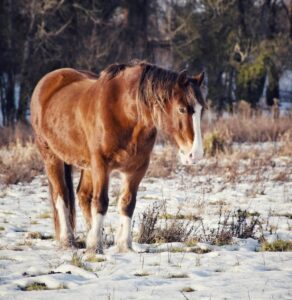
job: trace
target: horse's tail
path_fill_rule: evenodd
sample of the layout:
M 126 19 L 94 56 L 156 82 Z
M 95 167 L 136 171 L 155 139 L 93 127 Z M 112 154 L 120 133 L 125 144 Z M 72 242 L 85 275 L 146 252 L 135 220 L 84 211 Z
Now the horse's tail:
M 69 210 L 69 218 L 73 231 L 75 228 L 75 224 L 76 224 L 75 220 L 76 218 L 75 203 L 74 190 L 72 178 L 72 166 L 65 163 L 64 164 L 64 172 L 65 182 L 68 190 L 69 200 L 68 206 Z

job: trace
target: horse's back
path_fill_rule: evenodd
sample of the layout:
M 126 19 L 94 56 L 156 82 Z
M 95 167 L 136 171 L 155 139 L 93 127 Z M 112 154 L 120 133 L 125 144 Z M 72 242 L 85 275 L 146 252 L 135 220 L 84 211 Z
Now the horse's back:
M 50 101 L 53 97 L 55 95 L 63 89 L 74 83 L 80 82 L 86 80 L 92 81 L 94 78 L 92 74 L 88 74 L 85 72 L 69 68 L 63 68 L 51 72 L 47 74 L 39 81 L 34 90 L 32 95 L 31 102 L 31 121 L 34 128 L 38 123 L 38 119 L 41 117 L 43 109 L 48 105 Z

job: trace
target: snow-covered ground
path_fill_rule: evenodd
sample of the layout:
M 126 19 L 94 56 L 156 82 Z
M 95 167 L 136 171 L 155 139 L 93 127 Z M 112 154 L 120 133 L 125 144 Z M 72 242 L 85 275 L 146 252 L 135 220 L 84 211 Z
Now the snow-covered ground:
M 0 299 L 66 299 L 73 300 L 98 299 L 113 300 L 126 299 L 292 299 L 292 252 L 267 252 L 259 251 L 260 245 L 256 239 L 235 239 L 232 245 L 218 246 L 199 243 L 195 247 L 211 250 L 204 254 L 189 252 L 189 247 L 182 243 L 151 245 L 141 245 L 134 243 L 134 253 L 115 253 L 114 247 L 107 248 L 104 255 L 96 255 L 92 260 L 83 250 L 61 250 L 51 236 L 54 234 L 45 176 L 39 176 L 29 184 L 21 184 L 0 187 Z M 134 234 L 139 230 L 140 215 L 144 210 L 155 202 L 166 202 L 167 213 L 174 214 L 179 210 L 180 214 L 201 216 L 206 227 L 216 227 L 220 207 L 229 210 L 245 209 L 252 214 L 259 215 L 266 227 L 273 228 L 273 234 L 265 233 L 267 240 L 272 241 L 277 239 L 292 240 L 292 197 L 291 158 L 283 157 L 276 157 L 259 173 L 246 176 L 242 173 L 235 182 L 228 181 L 230 171 L 227 167 L 224 175 L 211 171 L 205 175 L 188 172 L 182 167 L 167 178 L 144 178 L 139 191 L 133 230 Z M 120 182 L 119 177 L 114 177 L 111 183 L 111 202 L 105 223 L 104 234 L 111 235 L 118 221 L 117 207 L 113 204 L 117 195 L 117 188 Z M 82 238 L 86 229 L 78 207 L 77 218 L 77 234 Z M 22 291 L 31 283 L 45 284 L 48 290 L 30 291 Z M 275 174 L 288 173 L 286 180 L 275 180 Z M 81 265 L 77 266 L 72 264 L 72 256 L 81 261 Z M 200 162 L 201 166 L 212 164 L 211 159 Z M 248 164 L 248 160 L 244 160 L 241 165 Z

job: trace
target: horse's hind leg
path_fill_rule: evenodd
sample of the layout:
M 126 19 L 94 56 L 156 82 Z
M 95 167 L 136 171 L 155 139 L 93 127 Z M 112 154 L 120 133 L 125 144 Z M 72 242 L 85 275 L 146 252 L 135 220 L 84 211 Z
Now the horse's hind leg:
M 68 185 L 69 177 L 68 179 L 69 166 L 65 166 L 63 162 L 53 154 L 53 153 L 43 142 L 42 144 L 39 139 L 37 143 L 41 153 L 44 160 L 45 167 L 49 182 L 50 190 L 50 195 L 52 200 L 52 204 L 54 212 L 54 218 L 56 238 L 60 242 L 63 247 L 67 247 L 73 245 L 74 241 L 75 213 L 74 199 L 74 195 L 72 195 L 72 191 Z
M 63 247 L 67 247 L 72 245 L 74 241 L 74 227 L 75 223 L 74 216 L 75 212 L 72 211 L 72 207 L 70 199 L 69 191 L 66 185 L 65 179 L 64 164 L 61 160 L 56 158 L 45 161 L 45 166 L 50 185 L 52 204 L 53 204 L 55 225 L 56 237 L 60 242 Z
M 86 223 L 87 231 L 89 231 L 91 226 L 91 205 L 93 193 L 92 176 L 90 171 L 88 170 L 82 170 L 80 179 L 79 184 L 77 189 L 77 193 L 80 207 L 81 207 Z
M 120 221 L 116 237 L 116 244 L 119 252 L 126 252 L 132 249 L 131 223 L 133 213 L 135 208 L 136 202 L 136 197 L 139 185 L 146 172 L 147 168 L 148 168 L 149 160 L 147 160 L 144 165 L 137 170 L 125 174 L 123 185 L 123 189 L 119 201 Z

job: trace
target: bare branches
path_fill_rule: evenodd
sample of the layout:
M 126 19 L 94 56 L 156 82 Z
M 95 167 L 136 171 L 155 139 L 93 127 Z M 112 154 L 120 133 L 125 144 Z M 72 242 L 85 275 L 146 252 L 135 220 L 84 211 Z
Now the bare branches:
M 39 37 L 42 38 L 47 38 L 56 37 L 61 34 L 62 34 L 64 30 L 68 27 L 72 20 L 72 18 L 70 18 L 65 24 L 61 25 L 61 27 L 53 31 L 47 32 L 45 28 L 45 24 L 44 21 L 38 26 L 39 28 Z

